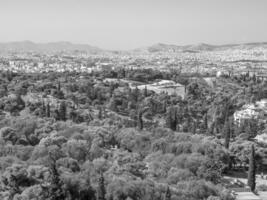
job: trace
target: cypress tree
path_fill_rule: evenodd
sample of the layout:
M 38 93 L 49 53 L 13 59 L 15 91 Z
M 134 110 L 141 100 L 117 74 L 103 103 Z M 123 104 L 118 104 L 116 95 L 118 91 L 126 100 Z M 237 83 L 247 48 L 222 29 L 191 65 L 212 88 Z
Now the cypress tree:
M 65 101 L 61 102 L 59 110 L 59 116 L 60 120 L 65 121 L 66 121 L 66 112 L 67 110 Z
M 104 177 L 102 171 L 99 179 L 98 182 L 97 196 L 97 200 L 105 200 L 106 191 L 104 183 L 105 182 Z
M 10 82 L 13 78 L 13 73 L 12 72 L 8 70 L 7 72 L 6 70 L 6 76 L 8 81 Z
M 166 113 L 167 109 L 167 104 L 166 99 L 163 104 L 163 113 Z
M 164 200 L 171 200 L 171 192 L 169 187 L 168 185 L 166 192 L 165 193 Z
M 54 117 L 56 120 L 60 120 L 60 114 L 58 109 L 55 109 L 54 113 Z
M 228 119 L 225 121 L 224 128 L 224 132 L 223 130 L 224 136 L 224 140 L 225 138 L 224 145 L 227 150 L 229 148 L 230 140 L 231 131 L 230 128 L 229 120 Z
M 46 117 L 50 117 L 50 105 L 51 104 L 47 103 L 46 110 Z
M 72 106 L 69 113 L 69 118 L 74 122 L 76 122 L 77 118 L 77 113 L 75 112 L 75 108 Z
M 147 97 L 148 95 L 147 86 L 145 86 L 144 91 L 144 96 Z
M 44 100 L 42 103 L 42 116 L 45 116 L 46 114 L 46 108 Z
M 256 174 L 255 156 L 255 151 L 253 143 L 251 147 L 251 152 L 249 161 L 249 165 L 248 180 L 247 185 L 248 183 L 248 185 L 251 189 L 251 191 L 254 191 L 255 190 L 256 182 L 255 176 Z
M 192 129 L 191 131 L 194 135 L 196 133 L 197 127 L 197 122 L 195 121 L 193 121 L 192 125 Z
M 99 106 L 98 111 L 98 117 L 101 121 L 103 113 L 102 112 L 102 108 L 103 107 Z
M 207 130 L 208 128 L 208 116 L 207 112 L 204 116 L 204 129 Z
M 61 89 L 61 85 L 60 82 L 58 82 L 57 89 L 58 93 Z
M 142 109 L 139 109 L 137 119 L 138 120 L 137 123 L 139 129 L 142 130 L 143 128 L 143 123 L 144 125 L 143 120 L 143 115 L 149 108 L 150 107 L 146 107 Z
M 117 103 L 115 97 L 114 96 L 110 99 L 109 106 L 110 110 L 115 111 L 113 112 L 118 112 Z
M 167 111 L 166 122 L 166 126 L 174 131 L 176 131 L 177 121 L 177 110 L 172 106 L 170 107 L 169 107 Z
M 136 87 L 133 91 L 133 98 L 135 102 L 138 102 L 139 96 L 139 90 L 137 86 Z
M 49 163 L 50 178 L 49 183 L 50 181 L 50 185 L 48 188 L 48 199 L 51 200 L 58 200 L 65 199 L 65 194 L 63 188 L 63 183 L 60 177 L 60 175 L 57 168 L 56 163 L 56 159 L 49 153 L 50 162 Z
M 143 121 L 142 117 L 143 113 L 139 110 L 138 115 L 138 127 L 141 131 L 143 128 Z

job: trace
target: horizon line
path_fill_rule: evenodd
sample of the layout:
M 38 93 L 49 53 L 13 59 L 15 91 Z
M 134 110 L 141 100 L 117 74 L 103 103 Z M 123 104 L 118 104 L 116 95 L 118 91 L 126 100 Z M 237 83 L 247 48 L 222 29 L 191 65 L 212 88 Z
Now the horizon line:
M 97 45 L 92 45 L 88 43 L 84 42 L 85 43 L 68 41 L 61 40 L 63 41 L 57 40 L 59 41 L 40 42 L 35 41 L 25 39 L 27 40 L 19 40 L 9 41 L 3 42 L 5 41 L 0 41 L 0 44 L 20 43 L 27 43 L 25 42 L 32 43 L 38 45 L 54 44 L 59 43 L 67 43 L 71 45 L 86 45 L 91 47 L 96 48 L 100 50 L 111 51 L 128 51 L 135 50 L 148 47 L 151 47 L 155 45 L 167 45 L 171 46 L 182 47 L 198 45 L 208 45 L 216 47 L 231 46 L 229 45 L 235 46 L 240 45 L 244 45 L 263 44 L 267 44 L 267 41 L 265 41 L 259 42 L 261 41 L 255 42 L 247 42 L 233 43 L 215 44 L 202 42 L 191 44 L 187 44 L 181 45 L 173 43 L 156 42 L 146 46 L 142 46 L 134 48 L 128 49 L 119 50 L 115 49 L 108 49 L 100 47 Z

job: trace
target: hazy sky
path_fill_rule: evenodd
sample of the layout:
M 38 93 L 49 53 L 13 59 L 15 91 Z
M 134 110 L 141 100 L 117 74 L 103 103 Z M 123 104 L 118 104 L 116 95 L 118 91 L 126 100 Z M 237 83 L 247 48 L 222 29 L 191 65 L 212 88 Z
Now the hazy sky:
M 150 45 L 156 43 L 164 43 L 181 45 L 188 44 L 206 43 L 217 44 L 267 41 L 267 0 L 0 0 L 0 42 L 27 40 L 39 42 L 69 41 L 75 43 L 85 43 L 107 49 L 130 49 Z

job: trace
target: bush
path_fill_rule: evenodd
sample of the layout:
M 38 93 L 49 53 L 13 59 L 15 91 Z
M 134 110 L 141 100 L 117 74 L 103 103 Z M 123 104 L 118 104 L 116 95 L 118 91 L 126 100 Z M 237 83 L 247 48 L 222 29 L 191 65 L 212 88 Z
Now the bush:
M 265 184 L 261 184 L 257 186 L 257 191 L 267 191 L 267 185 Z

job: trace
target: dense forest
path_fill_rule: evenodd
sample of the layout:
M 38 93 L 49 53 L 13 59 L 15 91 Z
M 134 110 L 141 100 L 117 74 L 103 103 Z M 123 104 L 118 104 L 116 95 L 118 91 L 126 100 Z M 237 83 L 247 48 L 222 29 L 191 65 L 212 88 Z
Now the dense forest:
M 254 138 L 258 135 L 266 132 L 265 121 L 256 118 L 244 120 L 237 124 L 234 118 L 234 113 L 247 104 L 256 102 L 267 97 L 267 83 L 246 73 L 237 77 L 225 75 L 208 81 L 197 74 L 191 75 L 181 74 L 177 72 L 162 72 L 155 70 L 131 70 L 120 69 L 115 71 L 109 70 L 89 74 L 68 72 L 60 73 L 53 72 L 45 73 L 14 73 L 10 71 L 0 72 L 0 172 L 1 178 L 0 199 L 13 200 L 162 200 L 234 200 L 229 183 L 224 182 L 224 176 L 239 171 L 249 172 L 249 186 L 253 190 L 267 187 L 255 185 L 255 173 L 263 173 L 267 154 L 266 145 L 255 142 Z M 185 86 L 186 90 L 185 97 L 154 92 L 145 88 L 140 90 L 121 79 L 134 82 L 151 83 L 157 80 L 172 80 Z M 106 82 L 107 77 L 118 81 Z

